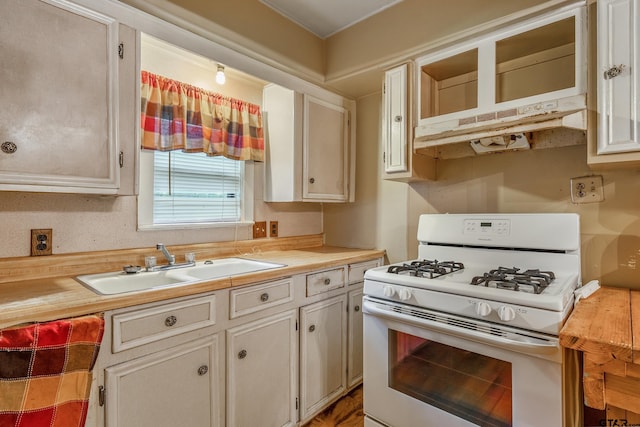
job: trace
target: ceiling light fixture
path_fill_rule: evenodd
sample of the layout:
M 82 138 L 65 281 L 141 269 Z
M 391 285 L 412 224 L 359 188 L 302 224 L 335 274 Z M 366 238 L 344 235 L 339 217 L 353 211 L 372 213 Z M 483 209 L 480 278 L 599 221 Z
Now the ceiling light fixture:
M 224 71 L 224 66 L 218 64 L 217 67 L 216 77 L 215 78 L 217 83 L 221 85 L 223 85 L 225 83 L 226 79 Z

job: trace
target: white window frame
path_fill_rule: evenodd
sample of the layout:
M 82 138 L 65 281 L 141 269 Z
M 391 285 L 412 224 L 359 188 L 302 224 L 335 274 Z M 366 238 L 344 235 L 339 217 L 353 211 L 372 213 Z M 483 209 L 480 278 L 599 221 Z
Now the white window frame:
M 193 229 L 200 228 L 233 228 L 244 225 L 248 226 L 253 224 L 253 206 L 254 196 L 253 192 L 254 172 L 254 166 L 252 161 L 245 161 L 241 202 L 241 220 L 232 222 L 228 221 L 223 222 L 171 223 L 153 224 L 153 216 L 154 154 L 154 150 L 140 150 L 140 162 L 138 206 L 138 230 L 149 230 Z

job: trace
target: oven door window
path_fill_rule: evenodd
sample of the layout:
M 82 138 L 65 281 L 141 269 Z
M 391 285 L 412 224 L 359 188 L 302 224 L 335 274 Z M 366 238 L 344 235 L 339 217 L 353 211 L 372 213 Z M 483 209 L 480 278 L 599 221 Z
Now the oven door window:
M 499 427 L 512 425 L 512 364 L 507 362 L 389 329 L 389 387 L 480 426 L 494 426 Z

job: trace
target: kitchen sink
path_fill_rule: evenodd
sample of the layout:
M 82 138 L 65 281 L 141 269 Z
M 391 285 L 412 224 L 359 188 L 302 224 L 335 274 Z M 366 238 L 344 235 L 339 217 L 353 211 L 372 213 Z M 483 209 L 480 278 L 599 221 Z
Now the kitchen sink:
M 179 271 L 198 280 L 204 280 L 222 277 L 234 276 L 269 269 L 283 267 L 286 265 L 241 258 L 224 258 L 218 260 L 206 261 L 203 263 L 198 263 L 194 266 Z
M 141 271 L 136 273 L 116 272 L 111 272 L 77 276 L 76 280 L 95 292 L 102 295 L 111 295 L 166 287 L 181 286 L 209 280 L 234 276 L 287 266 L 283 264 L 240 258 L 223 258 L 196 263 L 195 265 L 167 270 L 153 271 Z

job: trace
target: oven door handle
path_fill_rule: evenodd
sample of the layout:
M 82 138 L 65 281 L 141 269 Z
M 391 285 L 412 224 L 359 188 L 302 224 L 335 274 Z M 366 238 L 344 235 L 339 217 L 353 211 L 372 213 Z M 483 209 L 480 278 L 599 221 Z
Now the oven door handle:
M 521 340 L 507 338 L 484 332 L 450 324 L 443 321 L 431 320 L 421 316 L 409 314 L 398 309 L 401 305 L 393 304 L 393 307 L 383 302 L 378 303 L 365 297 L 363 301 L 363 314 L 401 322 L 410 325 L 417 326 L 446 334 L 455 336 L 523 353 L 543 355 L 551 355 L 559 350 L 559 340 L 551 338 L 538 338 L 528 335 L 519 336 L 514 333 L 508 333 L 514 338 L 521 338 Z M 411 307 L 408 311 L 416 313 L 435 313 L 428 310 Z M 449 319 L 458 319 L 454 317 L 439 313 L 436 315 Z M 463 323 L 474 324 L 472 319 Z M 500 325 L 496 325 L 494 329 L 501 330 Z

